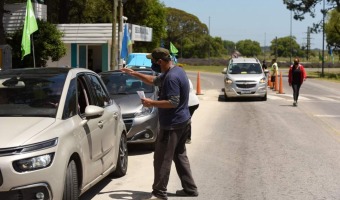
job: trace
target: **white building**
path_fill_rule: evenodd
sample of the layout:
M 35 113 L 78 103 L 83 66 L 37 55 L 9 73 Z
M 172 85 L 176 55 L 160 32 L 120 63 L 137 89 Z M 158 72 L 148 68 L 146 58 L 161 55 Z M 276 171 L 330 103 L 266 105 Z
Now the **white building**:
M 56 66 L 66 66 L 87 68 L 96 71 L 107 71 L 110 69 L 112 36 L 112 23 L 101 23 L 99 24 L 60 24 L 56 27 L 64 34 L 62 38 L 67 50 L 66 55 L 57 62 L 47 61 L 47 67 Z M 5 5 L 5 10 L 9 10 L 12 14 L 5 14 L 3 19 L 5 32 L 12 32 L 22 27 L 24 21 L 26 9 L 26 4 L 22 3 L 20 4 L 11 4 Z M 143 41 L 148 42 L 152 41 L 152 28 L 132 24 L 128 24 L 131 41 Z M 36 17 L 46 21 L 47 11 L 46 5 L 36 3 L 32 3 Z M 116 26 L 116 41 L 117 49 L 121 49 L 121 42 L 123 34 L 118 32 L 118 23 Z

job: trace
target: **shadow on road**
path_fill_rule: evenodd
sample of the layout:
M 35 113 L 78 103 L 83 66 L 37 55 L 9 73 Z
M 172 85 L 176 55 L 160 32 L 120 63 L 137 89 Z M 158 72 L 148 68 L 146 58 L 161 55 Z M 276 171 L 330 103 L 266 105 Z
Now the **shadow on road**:
M 139 144 L 128 144 L 128 150 L 129 154 L 127 155 L 131 156 L 135 156 L 148 154 L 153 153 L 153 151 L 151 147 L 149 146 L 151 145 Z
M 218 97 L 218 101 L 221 102 L 250 102 L 259 101 L 263 101 L 259 98 L 254 98 L 256 97 L 250 98 L 230 98 L 226 100 L 224 96 L 225 95 L 219 95 Z
M 101 193 L 99 189 L 98 191 L 92 191 L 90 192 L 94 195 L 86 195 L 86 192 L 85 194 L 81 196 L 80 200 L 91 200 L 94 196 L 98 195 L 99 196 L 103 194 L 109 194 L 108 196 L 113 199 L 146 199 L 151 197 L 151 192 L 140 191 L 124 190 L 117 190 L 102 192 Z

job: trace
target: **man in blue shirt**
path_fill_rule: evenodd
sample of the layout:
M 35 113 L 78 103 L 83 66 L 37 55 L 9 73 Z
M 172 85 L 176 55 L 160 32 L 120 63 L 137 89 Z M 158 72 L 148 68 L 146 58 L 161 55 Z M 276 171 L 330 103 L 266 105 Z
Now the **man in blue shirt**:
M 193 179 L 189 161 L 187 156 L 185 143 L 189 133 L 191 132 L 191 124 L 190 115 L 188 107 L 189 87 L 188 77 L 182 68 L 172 65 L 171 57 L 169 51 L 163 48 L 155 48 L 151 54 L 147 55 L 147 58 L 151 59 L 152 65 L 152 69 L 157 72 L 162 73 L 158 76 L 152 76 L 139 73 L 129 68 L 120 69 L 123 71 L 138 78 L 148 84 L 153 84 L 161 87 L 158 101 L 147 98 L 142 99 L 142 104 L 147 107 L 157 107 L 159 112 L 160 131 L 156 143 L 154 155 L 154 179 L 152 195 L 151 199 L 167 199 L 167 187 L 169 179 L 172 161 L 174 161 L 179 178 L 180 178 L 183 189 L 175 192 L 179 196 L 198 196 L 197 187 Z

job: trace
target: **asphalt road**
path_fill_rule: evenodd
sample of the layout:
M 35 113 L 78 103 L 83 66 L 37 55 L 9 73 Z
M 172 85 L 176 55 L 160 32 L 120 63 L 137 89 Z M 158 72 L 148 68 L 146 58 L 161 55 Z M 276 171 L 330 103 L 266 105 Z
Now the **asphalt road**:
M 168 189 L 169 199 L 236 200 L 261 200 L 265 199 L 278 200 L 340 199 L 340 84 L 309 79 L 302 85 L 300 95 L 298 107 L 292 107 L 292 90 L 288 86 L 286 77 L 283 78 L 284 94 L 279 94 L 275 91 L 268 90 L 268 101 L 260 101 L 255 99 L 247 100 L 233 100 L 225 103 L 221 89 L 223 85 L 223 74 L 200 73 L 200 83 L 203 95 L 199 95 L 200 105 L 193 117 L 192 123 L 193 129 L 192 144 L 186 145 L 194 177 L 199 189 L 199 198 L 181 198 L 175 196 L 175 191 L 182 188 L 173 164 Z M 132 199 L 141 200 L 150 193 L 153 180 L 153 152 L 147 151 L 140 147 L 135 146 L 130 147 L 128 172 L 126 176 L 118 179 L 106 178 L 82 196 L 82 200 L 92 199 L 97 200 Z M 197 73 L 188 73 L 189 77 L 196 87 Z

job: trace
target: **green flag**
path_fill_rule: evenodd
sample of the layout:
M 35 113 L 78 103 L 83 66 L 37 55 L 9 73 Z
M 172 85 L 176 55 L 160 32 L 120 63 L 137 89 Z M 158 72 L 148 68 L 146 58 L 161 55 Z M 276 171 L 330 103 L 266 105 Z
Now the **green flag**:
M 174 54 L 178 53 L 178 51 L 176 47 L 170 42 L 170 51 L 173 55 Z
M 21 47 L 22 55 L 22 60 L 26 54 L 27 55 L 31 53 L 31 50 L 30 45 L 31 47 L 30 35 L 34 32 L 38 30 L 38 28 L 34 12 L 32 6 L 31 0 L 27 0 L 26 12 L 24 24 L 22 39 Z

